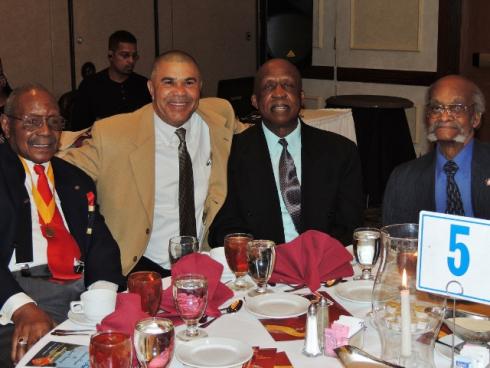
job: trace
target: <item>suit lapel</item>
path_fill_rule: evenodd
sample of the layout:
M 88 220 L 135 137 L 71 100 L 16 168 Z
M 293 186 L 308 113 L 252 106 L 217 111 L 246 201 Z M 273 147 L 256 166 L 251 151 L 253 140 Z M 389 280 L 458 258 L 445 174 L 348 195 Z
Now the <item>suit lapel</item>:
M 84 234 L 85 229 L 80 221 L 82 214 L 87 212 L 88 205 L 86 197 L 86 193 L 82 193 L 80 183 L 74 181 L 72 177 L 65 175 L 62 167 L 60 167 L 60 159 L 53 157 L 51 161 L 55 180 L 55 189 L 60 201 L 62 211 L 68 227 L 68 231 L 73 235 L 82 250 L 83 246 Z
M 242 187 L 250 188 L 250 193 L 259 195 L 259 197 L 250 198 L 251 203 L 256 203 L 262 209 L 260 213 L 266 214 L 265 218 L 270 222 L 270 229 L 278 229 L 274 237 L 275 238 L 284 240 L 284 232 L 278 192 L 266 139 L 261 124 L 257 124 L 256 127 L 248 129 L 254 129 L 248 140 L 247 144 L 241 156 L 243 163 L 245 179 L 248 184 Z M 261 199 L 264 194 L 268 198 Z
M 472 205 L 475 217 L 488 218 L 490 217 L 490 213 L 487 213 L 488 203 L 490 203 L 490 188 L 488 185 L 488 181 L 490 177 L 490 171 L 488 165 L 490 158 L 488 152 L 482 147 L 481 143 L 475 140 L 472 161 L 471 187 L 472 199 Z
M 21 260 L 24 256 L 26 260 L 32 260 L 32 229 L 31 210 L 29 196 L 25 187 L 25 172 L 19 159 L 15 153 L 5 143 L 0 153 L 2 169 L 5 176 L 5 181 L 14 211 L 14 215 L 13 220 L 15 224 L 15 233 L 14 244 L 17 248 L 18 256 Z
M 153 222 L 155 189 L 155 134 L 154 129 L 153 108 L 145 109 L 140 122 L 135 124 L 134 137 L 135 135 L 134 149 L 129 155 L 133 179 L 135 180 L 138 194 L 142 202 L 150 224 Z

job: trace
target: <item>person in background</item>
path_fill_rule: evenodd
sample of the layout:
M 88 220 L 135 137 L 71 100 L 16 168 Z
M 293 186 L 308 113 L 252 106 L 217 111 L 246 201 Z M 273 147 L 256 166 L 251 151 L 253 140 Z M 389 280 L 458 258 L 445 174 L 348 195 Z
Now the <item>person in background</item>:
M 40 85 L 31 84 L 15 89 L 8 99 L 0 121 L 8 143 L 0 144 L 0 237 L 0 365 L 6 368 L 21 358 L 32 345 L 57 324 L 65 320 L 71 301 L 78 300 L 81 292 L 88 288 L 124 289 L 125 282 L 121 272 L 120 251 L 96 206 L 95 186 L 91 179 L 78 168 L 54 156 L 57 150 L 64 123 L 53 95 Z
M 420 211 L 425 210 L 486 219 L 490 219 L 490 145 L 474 138 L 475 131 L 481 124 L 482 115 L 485 111 L 485 99 L 479 87 L 467 78 L 457 75 L 449 75 L 438 80 L 429 88 L 426 109 L 427 136 L 430 142 L 435 142 L 435 149 L 423 156 L 399 166 L 392 172 L 384 194 L 382 219 L 385 225 L 400 223 L 418 223 Z
M 124 274 L 140 270 L 154 270 L 165 276 L 171 275 L 168 249 L 169 239 L 178 235 L 192 235 L 197 237 L 205 248 L 208 227 L 224 201 L 226 193 L 226 167 L 233 134 L 242 126 L 235 119 L 234 111 L 226 100 L 211 98 L 200 99 L 202 76 L 198 65 L 192 56 L 182 51 L 174 50 L 164 53 L 155 60 L 148 86 L 153 102 L 132 113 L 118 115 L 96 122 L 92 128 L 92 137 L 84 141 L 81 147 L 68 149 L 60 152 L 63 158 L 83 169 L 96 182 L 101 210 L 112 233 L 120 246 Z M 64 147 L 71 147 L 73 134 L 65 134 L 67 140 L 62 139 Z
M 300 73 L 294 65 L 284 59 L 273 59 L 268 61 L 257 71 L 251 103 L 261 112 L 262 122 L 235 136 L 233 141 L 228 168 L 228 192 L 226 200 L 211 227 L 209 241 L 212 247 L 222 246 L 224 237 L 232 232 L 246 232 L 258 239 L 269 239 L 279 243 L 289 242 L 305 231 L 312 229 L 322 231 L 336 238 L 346 245 L 350 244 L 353 230 L 362 223 L 362 182 L 360 162 L 355 144 L 342 136 L 308 126 L 300 119 L 300 108 L 304 98 Z
M 84 79 L 79 85 L 73 109 L 71 121 L 71 130 L 78 131 L 89 127 L 97 120 L 121 113 L 134 111 L 151 101 L 151 97 L 146 86 L 148 82 L 146 78 L 134 72 L 135 67 L 138 59 L 137 42 L 136 38 L 128 31 L 120 30 L 115 32 L 109 37 L 108 50 L 109 67 Z

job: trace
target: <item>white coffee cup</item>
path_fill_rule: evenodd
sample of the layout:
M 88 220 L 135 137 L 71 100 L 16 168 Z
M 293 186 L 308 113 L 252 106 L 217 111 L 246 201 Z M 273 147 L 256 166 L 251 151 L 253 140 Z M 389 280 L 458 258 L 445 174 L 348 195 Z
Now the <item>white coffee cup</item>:
M 115 310 L 116 297 L 117 295 L 116 291 L 105 289 L 94 289 L 92 290 L 88 290 L 81 294 L 80 301 L 74 301 L 70 303 L 70 309 L 72 313 L 79 314 L 84 314 L 87 321 L 97 323 L 101 321 L 106 316 Z

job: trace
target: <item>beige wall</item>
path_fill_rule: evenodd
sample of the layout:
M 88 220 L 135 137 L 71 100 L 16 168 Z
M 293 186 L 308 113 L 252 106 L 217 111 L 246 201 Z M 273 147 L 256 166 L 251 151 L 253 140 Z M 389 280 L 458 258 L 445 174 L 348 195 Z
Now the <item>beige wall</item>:
M 379 49 L 354 49 L 351 41 L 353 32 L 351 6 L 356 1 L 352 0 L 315 0 L 314 27 L 313 31 L 314 39 L 319 39 L 323 42 L 314 43 L 313 56 L 313 64 L 317 65 L 358 68 L 427 71 L 434 72 L 437 68 L 437 54 L 438 0 L 419 0 L 420 7 L 418 11 L 419 30 L 418 31 L 419 49 L 414 51 L 387 50 Z M 414 144 L 417 154 L 426 152 L 428 145 L 425 139 L 425 128 L 423 112 L 427 87 L 368 83 L 358 83 L 321 80 L 304 80 L 304 86 L 305 94 L 312 100 L 324 101 L 327 97 L 337 94 L 367 94 L 399 96 L 407 98 L 414 102 L 415 108 L 406 111 Z M 370 6 L 381 6 L 383 1 L 369 1 Z M 392 4 L 400 1 L 400 5 L 404 4 L 406 0 L 390 0 Z M 397 17 L 387 17 L 388 23 Z M 384 9 L 371 9 L 376 12 Z M 334 49 L 334 42 L 336 38 L 336 49 Z
M 159 30 L 160 52 L 173 48 L 181 48 L 193 54 L 200 64 L 205 80 L 204 95 L 215 95 L 219 80 L 253 75 L 255 71 L 255 61 L 256 17 L 255 0 L 159 0 Z M 56 98 L 71 89 L 68 16 L 67 0 L 0 0 L 0 52 L 6 76 L 13 87 L 29 82 L 40 82 L 55 93 Z M 126 29 L 135 34 L 138 40 L 138 50 L 141 57 L 135 70 L 139 73 L 148 77 L 155 54 L 154 33 L 153 0 L 73 0 L 75 47 L 75 66 L 77 77 L 77 86 L 80 81 L 80 66 L 87 61 L 93 61 L 99 71 L 107 66 L 107 37 L 116 29 Z

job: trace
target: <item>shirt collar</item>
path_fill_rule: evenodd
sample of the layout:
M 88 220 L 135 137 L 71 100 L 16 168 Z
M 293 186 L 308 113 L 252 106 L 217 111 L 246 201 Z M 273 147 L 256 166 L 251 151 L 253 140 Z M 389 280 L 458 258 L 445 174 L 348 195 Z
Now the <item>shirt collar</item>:
M 154 121 L 156 134 L 158 134 L 163 141 L 168 145 L 171 145 L 172 143 L 177 144 L 179 143 L 179 139 L 175 133 L 176 129 L 183 128 L 186 130 L 186 141 L 190 135 L 192 127 L 192 122 L 196 120 L 195 111 L 191 116 L 191 118 L 178 128 L 175 127 L 169 124 L 164 121 L 154 112 Z
M 298 123 L 295 129 L 285 137 L 284 137 L 288 144 L 288 147 L 294 147 L 301 146 L 301 123 L 298 118 Z M 268 147 L 280 147 L 282 150 L 282 146 L 278 142 L 281 137 L 279 137 L 269 129 L 268 129 L 264 123 L 262 123 L 263 130 L 266 140 Z
M 471 139 L 462 149 L 452 160 L 458 165 L 458 170 L 465 171 L 470 169 L 468 162 L 471 162 L 472 155 L 474 143 L 474 139 Z M 436 164 L 436 171 L 443 171 L 444 164 L 448 161 L 445 156 L 441 153 L 439 143 L 436 148 L 437 155 Z

